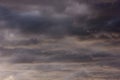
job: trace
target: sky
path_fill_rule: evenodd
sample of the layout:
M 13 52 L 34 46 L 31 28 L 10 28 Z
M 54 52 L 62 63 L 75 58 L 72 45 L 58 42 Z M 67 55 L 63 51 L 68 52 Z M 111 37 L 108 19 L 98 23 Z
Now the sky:
M 119 64 L 120 58 L 120 19 L 119 11 L 120 7 L 120 1 L 118 0 L 60 0 L 5 0 L 0 0 L 0 80 L 80 80 L 78 79 L 85 80 L 89 80 L 93 79 L 100 80 L 120 80 L 120 62 Z

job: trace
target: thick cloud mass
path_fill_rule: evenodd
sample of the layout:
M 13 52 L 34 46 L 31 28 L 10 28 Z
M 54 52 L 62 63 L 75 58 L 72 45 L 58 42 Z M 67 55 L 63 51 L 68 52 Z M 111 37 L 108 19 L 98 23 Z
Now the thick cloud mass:
M 120 0 L 33 0 L 0 0 L 0 80 L 120 80 L 120 34 L 120 10 L 119 12 L 120 6 Z
M 6 28 L 13 29 L 17 29 L 21 31 L 21 33 L 28 34 L 41 34 L 53 36 L 63 36 L 67 35 L 84 36 L 88 36 L 101 33 L 106 33 L 110 35 L 113 33 L 119 34 L 120 31 L 119 26 L 119 17 L 118 13 L 119 9 L 119 2 L 110 3 L 112 2 L 106 3 L 87 3 L 83 2 L 79 3 L 80 2 L 69 0 L 71 1 L 65 2 L 67 1 L 63 1 L 64 5 L 64 8 L 62 8 L 62 12 L 59 12 L 59 8 L 53 0 L 53 5 L 51 1 L 51 5 L 41 6 L 34 6 L 30 8 L 34 8 L 29 11 L 15 10 L 11 8 L 5 6 L 1 6 L 0 9 L 1 20 L 5 21 L 8 25 L 7 24 Z M 28 4 L 28 6 L 22 5 L 25 7 L 29 9 Z M 58 5 L 62 7 L 63 4 L 60 4 Z M 49 4 L 49 0 L 48 3 L 46 0 L 46 4 Z M 22 6 L 17 6 L 20 7 Z M 52 8 L 47 8 L 50 7 Z M 49 7 L 46 7 L 47 6 Z
M 38 15 L 34 14 L 34 10 L 32 14 L 32 12 L 28 12 L 28 15 L 27 12 L 20 13 L 13 11 L 10 10 L 5 8 L 6 7 L 1 7 L 1 16 L 2 16 L 1 20 L 5 21 L 7 25 L 5 28 L 6 29 L 17 29 L 21 31 L 21 33 L 28 34 L 49 34 L 55 36 L 53 35 L 58 34 L 59 37 L 60 34 L 65 35 L 61 33 L 67 33 L 69 31 L 68 28 L 69 27 L 71 26 L 71 20 L 68 19 L 70 18 L 60 18 L 54 17 L 54 14 L 52 18 L 52 16 L 44 15 L 45 14 L 40 15 L 40 14 Z M 3 28 L 2 26 L 1 28 Z

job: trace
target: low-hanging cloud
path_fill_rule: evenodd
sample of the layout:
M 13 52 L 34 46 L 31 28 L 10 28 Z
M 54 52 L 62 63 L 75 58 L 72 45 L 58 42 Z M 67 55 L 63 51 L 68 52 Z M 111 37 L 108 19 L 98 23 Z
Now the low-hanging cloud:
M 70 80 L 81 79 L 87 80 L 92 79 L 107 79 L 116 80 L 120 78 L 119 72 L 120 66 L 119 62 L 120 52 L 119 46 L 120 40 L 116 37 L 120 37 L 119 32 L 119 1 L 109 2 L 104 2 L 104 0 L 94 0 L 90 1 L 86 0 L 32 0 L 0 0 L 0 58 L 0 80 L 10 79 L 23 80 L 41 80 L 39 79 L 48 80 L 65 80 L 72 79 Z M 99 37 L 97 40 L 93 37 Z M 111 39 L 102 39 L 107 37 Z
M 41 10 L 39 10 L 39 8 L 36 10 L 25 12 L 20 11 L 16 11 L 6 7 L 1 6 L 0 9 L 0 13 L 1 17 L 0 19 L 6 22 L 6 24 L 8 24 L 6 28 L 11 29 L 16 29 L 20 30 L 22 34 L 26 35 L 27 34 L 40 34 L 54 36 L 64 36 L 68 35 L 79 36 L 88 36 L 93 35 L 99 33 L 107 33 L 110 35 L 112 35 L 108 33 L 114 33 L 118 34 L 119 32 L 119 20 L 117 17 L 119 16 L 112 16 L 116 13 L 114 12 L 113 11 L 113 15 L 109 15 L 107 16 L 105 12 L 106 12 L 106 10 L 110 11 L 115 10 L 117 11 L 119 6 L 117 7 L 115 7 L 119 4 L 117 2 L 112 5 L 111 6 L 111 3 L 90 4 L 74 2 L 75 1 L 70 1 L 70 2 L 66 4 L 66 6 L 63 11 L 63 12 L 60 13 L 55 10 L 53 6 L 49 9 L 53 9 L 51 10 L 46 10 L 48 9 L 44 8 Z M 104 8 L 103 4 L 107 5 Z M 112 6 L 112 8 L 108 8 Z M 104 14 L 99 14 L 102 13 Z M 98 16 L 93 16 L 96 15 Z M 99 11 L 98 9 L 99 7 Z M 51 13 L 52 10 L 52 14 Z M 61 17 L 58 17 L 59 16 Z

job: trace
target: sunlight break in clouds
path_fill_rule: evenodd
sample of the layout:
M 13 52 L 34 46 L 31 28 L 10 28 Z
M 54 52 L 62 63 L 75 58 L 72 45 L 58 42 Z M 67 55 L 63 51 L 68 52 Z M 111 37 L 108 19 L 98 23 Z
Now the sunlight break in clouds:
M 13 76 L 10 76 L 4 79 L 5 80 L 15 80 Z

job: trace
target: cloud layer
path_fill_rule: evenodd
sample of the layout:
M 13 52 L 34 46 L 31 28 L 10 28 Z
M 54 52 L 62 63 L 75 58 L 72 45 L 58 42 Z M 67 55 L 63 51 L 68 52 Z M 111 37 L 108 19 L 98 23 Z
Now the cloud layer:
M 119 15 L 120 2 L 117 0 L 103 1 L 105 0 L 89 0 L 91 1 L 85 0 L 33 0 L 1 0 L 0 3 L 0 80 L 7 80 L 11 79 L 16 80 L 69 80 L 75 80 L 79 79 L 82 80 L 97 79 L 112 80 L 116 80 L 120 79 L 120 73 L 119 69 L 120 65 L 119 63 L 120 59 L 119 60 L 120 54 L 120 43 L 119 39 L 120 35 L 119 36 L 120 31 L 119 22 L 120 22 Z
M 68 35 L 69 36 L 71 35 L 80 37 L 81 36 L 95 36 L 93 35 L 104 33 L 108 35 L 109 36 L 104 35 L 104 34 L 102 35 L 107 37 L 110 36 L 116 37 L 115 35 L 120 34 L 119 33 L 119 15 L 116 15 L 119 13 L 117 13 L 119 9 L 119 2 L 110 3 L 98 3 L 94 4 L 92 3 L 88 3 L 82 2 L 80 3 L 76 1 L 69 0 L 68 2 L 64 1 L 62 1 L 59 5 L 59 6 L 56 5 L 57 3 L 53 1 L 54 2 L 46 2 L 45 1 L 46 5 L 41 4 L 41 5 L 27 4 L 26 7 L 23 3 L 22 5 L 25 7 L 23 10 L 22 6 L 18 6 L 14 8 L 10 8 L 5 6 L 1 6 L 0 8 L 1 22 L 7 23 L 3 26 L 0 27 L 2 28 L 20 30 L 22 34 L 26 35 L 27 34 L 29 35 L 34 34 L 38 35 L 39 34 L 54 36 L 64 36 Z M 16 9 L 17 7 L 22 8 L 17 10 Z M 108 12 L 112 14 L 107 15 Z M 41 1 L 41 3 L 45 3 L 43 2 Z M 112 33 L 115 34 L 113 36 Z M 7 5 L 10 6 L 12 5 Z M 116 36 L 118 37 L 120 36 Z

